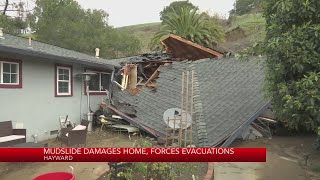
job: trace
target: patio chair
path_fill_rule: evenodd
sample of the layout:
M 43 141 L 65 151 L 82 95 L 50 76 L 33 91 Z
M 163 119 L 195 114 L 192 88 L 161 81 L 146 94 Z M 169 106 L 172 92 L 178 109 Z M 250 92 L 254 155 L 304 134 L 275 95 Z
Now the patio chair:
M 63 144 L 66 144 L 68 146 L 72 146 L 76 145 L 78 146 L 82 144 L 82 145 L 86 146 L 87 132 L 87 128 L 83 130 L 70 130 L 66 135 L 62 137 L 60 141 L 61 141 L 61 148 Z
M 79 146 L 81 144 L 86 145 L 86 137 L 88 129 L 89 121 L 87 120 L 81 120 L 81 121 L 80 125 L 75 126 L 74 128 L 70 127 L 64 128 L 61 129 L 60 137 L 61 145 L 62 147 L 62 144 L 66 144 L 69 146 L 77 145 Z
M 102 117 L 103 115 L 99 116 L 98 119 L 99 119 L 101 123 L 101 127 L 100 130 L 103 130 L 104 127 L 107 127 L 108 123 L 108 120 L 104 117 Z
M 65 136 L 66 133 L 73 128 L 74 128 L 75 124 L 71 122 L 71 121 L 68 115 L 64 116 L 59 116 L 59 121 L 60 129 L 57 135 L 56 140 L 58 140 L 62 138 L 64 136 Z
M 73 129 L 72 127 L 65 127 L 67 128 L 62 128 L 60 129 L 56 138 L 56 140 L 62 141 L 61 140 L 61 139 L 67 137 L 66 134 L 69 134 L 67 133 Z
M 128 136 L 131 141 L 131 134 L 134 135 L 138 134 L 142 135 L 140 133 L 140 129 L 138 127 L 131 125 L 124 125 L 120 124 L 116 124 L 111 126 L 113 131 L 121 133 L 122 132 L 128 132 Z

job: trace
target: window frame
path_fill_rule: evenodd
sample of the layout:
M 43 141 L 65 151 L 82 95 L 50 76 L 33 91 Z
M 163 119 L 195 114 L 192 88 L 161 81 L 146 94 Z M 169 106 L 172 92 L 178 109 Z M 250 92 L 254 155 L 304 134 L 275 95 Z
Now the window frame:
M 0 88 L 22 88 L 22 61 L 20 60 L 2 59 L 0 59 Z M 3 63 L 14 64 L 18 65 L 17 66 L 17 83 L 3 83 Z
M 85 69 L 84 72 L 91 72 L 99 74 L 99 86 L 100 88 L 102 83 L 101 80 L 101 78 L 102 80 L 101 75 L 104 74 L 110 75 L 110 79 L 111 77 L 112 72 L 111 74 L 111 72 L 103 71 L 104 70 L 90 69 Z M 106 95 L 106 91 L 93 91 L 89 90 L 89 95 Z M 84 81 L 84 94 L 87 95 L 86 84 Z M 109 89 L 106 90 L 109 91 Z
M 55 67 L 55 97 L 72 97 L 73 95 L 73 67 L 70 65 L 66 65 L 56 64 Z M 68 83 L 69 91 L 68 93 L 59 93 L 59 82 L 67 82 L 64 80 L 59 80 L 59 69 L 65 69 L 69 70 L 69 79 Z

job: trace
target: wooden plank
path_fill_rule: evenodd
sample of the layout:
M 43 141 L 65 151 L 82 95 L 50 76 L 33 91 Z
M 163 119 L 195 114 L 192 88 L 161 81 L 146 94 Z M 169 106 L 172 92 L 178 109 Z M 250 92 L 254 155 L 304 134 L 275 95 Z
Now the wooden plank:
M 172 139 L 173 140 L 178 139 L 180 137 L 178 136 L 170 136 L 172 137 L 168 137 L 168 140 Z
M 174 120 L 173 131 L 173 138 L 175 135 L 175 129 L 176 119 L 174 115 L 174 119 L 173 122 Z M 174 142 L 174 138 L 172 141 L 172 145 Z
M 138 79 L 137 74 L 137 67 L 138 66 L 134 65 L 130 67 L 129 72 L 129 76 L 128 74 L 129 78 L 129 89 L 131 90 L 136 88 L 137 84 L 137 77 Z
M 181 147 L 181 143 L 182 129 L 182 123 L 183 115 L 182 111 L 183 113 L 184 94 L 184 72 L 182 72 L 182 84 L 181 99 L 181 114 L 180 119 L 179 134 L 179 147 Z
M 191 105 L 190 110 L 191 108 L 190 113 L 191 118 L 190 133 L 190 145 L 192 145 L 192 132 L 193 128 L 192 130 L 193 126 L 192 128 L 193 120 L 193 100 L 194 102 L 193 98 L 194 90 L 193 91 L 194 85 L 194 70 L 192 70 L 191 79 Z
M 122 89 L 127 89 L 128 81 L 128 72 L 129 74 L 128 70 L 129 72 L 128 68 L 128 64 L 125 64 L 124 68 L 123 66 L 123 73 L 122 78 L 123 76 L 121 86 L 124 88 Z
M 160 67 L 160 65 L 157 69 L 151 76 L 144 85 L 144 87 L 148 85 L 154 78 L 156 78 Z
M 155 88 L 157 86 L 154 84 L 148 84 L 147 87 L 150 87 Z
M 272 123 L 276 123 L 278 122 L 272 119 L 263 117 L 259 116 L 261 117 L 258 117 L 258 119 L 267 121 Z
M 186 110 L 186 115 L 185 122 L 186 120 L 185 125 L 185 134 L 184 141 L 185 139 L 184 147 L 188 146 L 186 145 L 187 143 L 187 129 L 188 117 L 187 119 L 188 115 L 188 111 L 189 107 L 188 108 L 189 104 L 188 105 L 189 101 L 189 71 L 187 71 L 186 84 L 186 107 L 185 112 Z
M 137 86 L 141 85 L 145 85 L 143 84 L 142 83 L 143 79 L 142 78 L 140 79 L 139 80 L 137 84 Z

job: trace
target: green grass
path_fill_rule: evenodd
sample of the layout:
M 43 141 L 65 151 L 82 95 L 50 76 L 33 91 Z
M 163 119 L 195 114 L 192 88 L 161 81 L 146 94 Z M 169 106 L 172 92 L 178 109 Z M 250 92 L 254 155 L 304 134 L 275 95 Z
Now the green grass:
M 127 31 L 131 33 L 132 33 L 140 40 L 142 45 L 141 50 L 142 48 L 141 53 L 145 53 L 150 51 L 149 44 L 151 40 L 155 33 L 159 31 L 161 23 L 159 22 L 155 22 L 157 23 L 151 23 L 141 24 L 129 26 L 121 27 L 117 29 Z
M 161 22 L 160 24 L 160 22 L 156 22 L 154 23 L 150 23 L 140 24 L 128 26 L 120 27 L 117 29 L 128 30 L 134 32 L 144 30 L 148 30 L 153 28 L 160 27 Z
M 316 166 L 312 167 L 312 170 L 317 173 L 320 173 L 320 165 L 314 165 Z
M 265 29 L 265 20 L 261 13 L 258 13 L 254 14 L 247 14 L 240 16 L 233 17 L 227 26 L 223 27 L 225 28 L 225 32 L 228 32 L 234 29 L 239 26 L 243 31 L 244 29 L 245 37 L 235 41 L 231 41 L 229 42 L 227 41 L 220 44 L 221 46 L 234 52 L 239 52 L 245 48 L 246 48 L 252 45 L 256 42 L 259 42 L 264 40 L 266 34 Z
M 264 39 L 265 35 L 265 20 L 261 13 L 256 13 L 258 14 L 246 14 L 241 16 L 237 16 L 232 19 L 230 27 L 226 30 L 229 31 L 239 26 L 244 30 L 247 36 L 249 41 L 259 41 Z

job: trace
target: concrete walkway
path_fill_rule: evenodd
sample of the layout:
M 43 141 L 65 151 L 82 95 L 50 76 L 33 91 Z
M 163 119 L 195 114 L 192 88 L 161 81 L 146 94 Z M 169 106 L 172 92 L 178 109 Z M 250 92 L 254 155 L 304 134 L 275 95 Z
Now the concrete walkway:
M 214 163 L 214 180 L 235 180 L 233 179 L 240 180 L 255 180 L 259 179 L 259 177 L 256 171 L 257 168 L 259 168 L 259 164 L 255 163 Z

